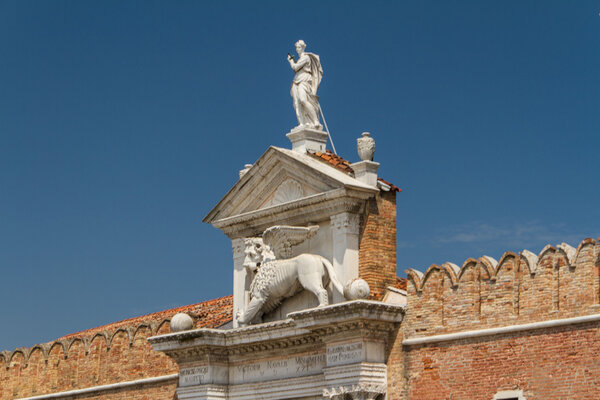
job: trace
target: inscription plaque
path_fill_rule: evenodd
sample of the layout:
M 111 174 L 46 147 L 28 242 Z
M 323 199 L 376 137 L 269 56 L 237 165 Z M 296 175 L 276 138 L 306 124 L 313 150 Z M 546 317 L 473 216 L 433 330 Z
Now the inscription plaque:
M 179 377 L 179 382 L 180 386 L 185 386 L 198 385 L 206 383 L 207 377 L 209 370 L 209 366 L 200 366 L 198 367 L 184 368 L 180 370 Z
M 265 361 L 246 364 L 233 367 L 230 371 L 230 382 L 235 384 L 270 380 L 311 375 L 321 372 L 325 364 L 325 354 L 319 354 L 315 355 L 301 356 L 277 360 Z
M 327 358 L 327 366 L 334 366 L 354 363 L 364 361 L 364 346 L 362 342 L 355 342 L 357 343 L 352 343 L 337 345 L 330 347 L 328 347 L 326 352 Z

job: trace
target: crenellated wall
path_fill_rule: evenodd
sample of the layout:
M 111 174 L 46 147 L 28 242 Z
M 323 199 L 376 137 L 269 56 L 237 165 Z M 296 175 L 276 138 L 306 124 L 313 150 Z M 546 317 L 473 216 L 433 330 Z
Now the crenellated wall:
M 508 251 L 497 261 L 490 257 L 466 260 L 461 268 L 453 264 L 433 265 L 423 274 L 413 270 L 409 271 L 408 300 L 403 327 L 403 367 L 391 366 L 391 376 L 401 372 L 404 380 L 390 400 L 424 400 L 441 399 L 464 400 L 492 400 L 499 392 L 521 393 L 526 400 L 567 399 L 600 399 L 600 340 L 600 273 L 600 243 L 586 238 L 576 249 L 564 243 L 555 247 L 547 246 L 537 255 L 525 250 L 517 254 Z
M 591 314 L 600 312 L 599 244 L 593 239 L 584 239 L 576 249 L 564 243 L 556 247 L 546 246 L 537 256 L 526 249 L 519 253 L 505 252 L 498 262 L 487 255 L 477 259 L 467 259 L 461 268 L 451 263 L 430 266 L 424 274 L 414 270 L 407 270 L 409 279 L 408 290 L 407 314 L 404 324 L 405 337 L 423 336 L 533 322 Z
M 186 312 L 194 317 L 196 327 L 217 327 L 231 319 L 232 300 L 231 296 L 193 305 L 179 308 L 119 322 L 101 327 L 66 336 L 55 341 L 27 348 L 19 348 L 12 351 L 4 351 L 0 353 L 0 400 L 7 400 L 81 389 L 178 373 L 177 365 L 165 355 L 154 351 L 147 341 L 148 337 L 169 332 L 169 320 L 176 312 Z M 173 399 L 176 382 L 176 378 L 162 382 L 150 384 L 132 391 L 132 387 L 117 390 L 107 391 L 80 397 L 103 399 L 132 398 Z

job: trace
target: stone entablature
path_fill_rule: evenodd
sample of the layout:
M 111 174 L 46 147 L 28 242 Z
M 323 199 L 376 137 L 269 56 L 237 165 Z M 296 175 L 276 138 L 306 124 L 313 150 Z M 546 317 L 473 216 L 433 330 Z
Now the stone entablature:
M 180 378 L 177 393 L 179 399 L 272 399 L 316 397 L 336 398 L 341 393 L 353 393 L 353 398 L 374 398 L 384 395 L 387 384 L 387 355 L 391 342 L 395 338 L 404 314 L 404 307 L 365 300 L 358 300 L 292 313 L 284 320 L 228 330 L 202 329 L 158 336 L 148 339 L 155 350 L 163 352 L 174 359 L 180 367 Z

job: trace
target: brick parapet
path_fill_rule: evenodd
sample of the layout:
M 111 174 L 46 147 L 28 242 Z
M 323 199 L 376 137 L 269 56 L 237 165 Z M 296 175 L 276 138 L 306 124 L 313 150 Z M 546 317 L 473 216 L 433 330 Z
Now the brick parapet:
M 127 320 L 65 336 L 55 341 L 27 348 L 21 348 L 0 353 L 0 400 L 7 400 L 80 389 L 177 373 L 179 368 L 170 358 L 161 353 L 154 352 L 146 339 L 151 336 L 168 333 L 170 318 L 178 312 L 186 312 L 194 317 L 196 327 L 217 327 L 230 320 L 232 311 L 232 295 L 206 302 L 165 311 Z M 87 398 L 110 399 L 123 398 L 124 393 L 136 393 L 131 395 L 133 399 L 144 398 L 139 393 L 153 392 L 154 394 L 145 398 L 173 399 L 175 384 L 171 382 L 150 385 L 139 392 L 129 388 L 109 391 L 102 394 L 81 396 Z
M 505 253 L 498 262 L 489 257 L 467 260 L 460 269 L 453 264 L 433 265 L 423 274 L 413 270 L 407 271 L 409 279 L 406 317 L 402 327 L 407 338 L 425 336 L 564 318 L 600 313 L 600 293 L 599 254 L 600 246 L 594 239 L 585 239 L 576 249 L 563 243 L 556 247 L 546 246 L 538 256 L 526 250 L 518 254 L 510 252 Z

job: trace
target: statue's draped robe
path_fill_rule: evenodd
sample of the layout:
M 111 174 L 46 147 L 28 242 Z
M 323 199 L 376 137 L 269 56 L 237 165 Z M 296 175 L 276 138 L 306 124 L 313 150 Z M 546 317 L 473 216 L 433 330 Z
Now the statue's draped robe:
M 314 111 L 313 115 L 317 117 L 317 121 L 313 121 L 307 113 L 302 113 L 305 119 L 308 119 L 312 125 L 319 125 L 318 117 L 319 103 L 319 98 L 316 93 L 323 75 L 323 70 L 320 61 L 319 56 L 313 53 L 305 52 L 293 66 L 295 73 L 291 88 L 291 95 L 294 101 L 294 107 L 302 107 L 302 104 L 308 104 Z

